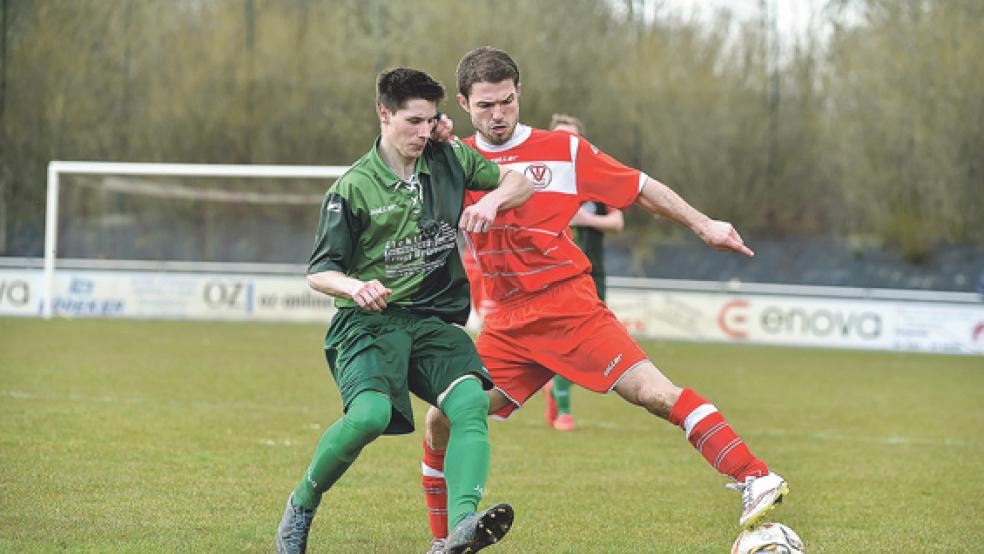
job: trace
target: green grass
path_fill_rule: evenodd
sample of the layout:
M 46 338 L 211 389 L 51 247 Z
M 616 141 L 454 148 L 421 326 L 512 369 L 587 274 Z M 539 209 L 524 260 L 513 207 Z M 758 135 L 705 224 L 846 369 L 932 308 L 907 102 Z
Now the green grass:
M 0 319 L 0 552 L 269 552 L 286 496 L 303 473 L 323 428 L 339 416 L 338 395 L 320 353 L 323 327 L 297 325 Z M 980 476 L 984 445 L 984 362 L 982 358 L 649 342 L 643 346 L 670 377 L 712 399 L 757 454 L 790 481 L 792 495 L 774 516 L 801 533 L 811 552 L 980 552 L 984 539 L 984 483 Z M 492 422 L 493 462 L 487 502 L 510 501 L 517 510 L 517 523 L 508 538 L 490 553 L 726 552 L 737 533 L 738 499 L 671 426 L 625 404 L 615 395 L 600 396 L 576 389 L 574 403 L 579 429 L 569 435 L 548 430 L 542 423 L 543 398 L 538 396 L 506 422 Z M 326 497 L 312 531 L 311 552 L 423 552 L 429 542 L 419 478 L 420 430 L 415 435 L 384 438 L 367 448 L 355 466 Z M 416 403 L 418 424 L 424 405 Z

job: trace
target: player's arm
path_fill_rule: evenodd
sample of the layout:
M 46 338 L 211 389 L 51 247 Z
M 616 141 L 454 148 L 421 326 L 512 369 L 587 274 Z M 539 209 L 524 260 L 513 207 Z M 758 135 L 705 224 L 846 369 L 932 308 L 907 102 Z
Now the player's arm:
M 321 207 L 320 218 L 313 249 L 309 261 L 307 280 L 310 287 L 319 292 L 335 297 L 348 298 L 364 309 L 371 311 L 380 311 L 386 307 L 386 300 L 392 291 L 383 286 L 378 280 L 364 281 L 348 276 L 348 270 L 351 266 L 356 242 L 364 227 L 360 217 L 354 212 L 347 196 L 334 189 L 326 194 Z M 342 188 L 337 182 L 335 188 Z
M 577 227 L 589 227 L 607 233 L 618 233 L 624 230 L 624 217 L 622 211 L 608 206 L 607 213 L 602 215 L 592 213 L 581 207 L 571 220 L 569 225 Z
M 335 297 L 342 297 L 351 299 L 364 309 L 371 311 L 381 311 L 387 307 L 387 299 L 392 291 L 384 286 L 378 280 L 362 281 L 348 276 L 340 271 L 330 270 L 307 275 L 307 281 L 310 287 L 319 292 Z
M 673 190 L 657 180 L 647 177 L 636 203 L 652 213 L 662 216 L 686 227 L 714 249 L 731 251 L 754 257 L 754 252 L 746 246 L 738 233 L 730 223 L 711 219 L 689 204 Z
M 502 168 L 502 174 L 499 186 L 484 196 L 477 202 L 467 207 L 463 210 L 459 225 L 462 230 L 473 232 L 485 232 L 490 228 L 498 212 L 517 207 L 525 203 L 533 195 L 533 183 L 521 173 Z
M 459 228 L 465 231 L 476 232 L 484 232 L 490 228 L 498 212 L 523 205 L 533 194 L 533 183 L 522 174 L 502 167 L 487 159 L 474 149 L 456 140 L 451 142 L 453 151 L 461 165 L 465 175 L 466 187 L 471 190 L 490 190 L 481 199 L 465 208 L 459 221 Z

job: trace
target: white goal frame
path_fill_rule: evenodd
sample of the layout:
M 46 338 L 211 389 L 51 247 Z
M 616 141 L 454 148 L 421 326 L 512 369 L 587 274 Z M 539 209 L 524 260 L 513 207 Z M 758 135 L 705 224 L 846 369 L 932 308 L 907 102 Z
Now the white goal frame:
M 60 176 L 64 174 L 95 175 L 128 175 L 161 176 L 276 178 L 338 178 L 348 170 L 348 166 L 265 165 L 154 163 L 95 162 L 88 161 L 52 161 L 48 163 L 47 178 L 45 232 L 42 291 L 43 295 L 42 317 L 50 319 L 53 313 L 54 283 L 55 264 L 57 253 L 58 207 L 60 188 Z

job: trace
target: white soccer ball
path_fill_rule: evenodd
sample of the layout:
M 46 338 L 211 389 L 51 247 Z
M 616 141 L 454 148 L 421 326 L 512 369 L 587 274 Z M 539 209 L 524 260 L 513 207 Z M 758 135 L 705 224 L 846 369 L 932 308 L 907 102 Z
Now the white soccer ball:
M 787 554 L 801 554 L 805 552 L 804 544 L 800 537 L 790 528 L 780 523 L 768 522 L 749 530 L 743 531 L 736 540 L 731 550 L 731 554 L 747 554 L 764 553 Z

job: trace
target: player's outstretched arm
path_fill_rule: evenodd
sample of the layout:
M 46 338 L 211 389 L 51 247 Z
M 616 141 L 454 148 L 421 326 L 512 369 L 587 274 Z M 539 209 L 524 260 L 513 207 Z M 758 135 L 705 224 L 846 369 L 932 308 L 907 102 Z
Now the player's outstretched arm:
M 490 228 L 498 212 L 504 210 L 517 207 L 525 203 L 533 195 L 533 183 L 523 175 L 517 172 L 503 169 L 503 174 L 499 186 L 484 196 L 476 203 L 464 209 L 459 224 L 460 229 L 471 232 L 485 232 Z
M 392 291 L 381 284 L 378 280 L 364 281 L 352 278 L 338 271 L 326 271 L 307 275 L 307 282 L 312 289 L 331 296 L 351 299 L 364 309 L 371 311 L 382 311 L 387 305 L 386 301 Z
M 675 192 L 661 182 L 648 178 L 637 200 L 639 205 L 651 212 L 671 220 L 688 228 L 714 249 L 731 251 L 754 257 L 754 252 L 745 245 L 740 235 L 730 223 L 711 219 L 689 204 Z

